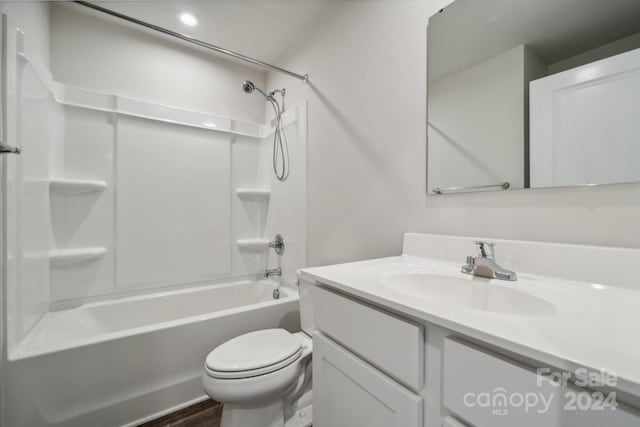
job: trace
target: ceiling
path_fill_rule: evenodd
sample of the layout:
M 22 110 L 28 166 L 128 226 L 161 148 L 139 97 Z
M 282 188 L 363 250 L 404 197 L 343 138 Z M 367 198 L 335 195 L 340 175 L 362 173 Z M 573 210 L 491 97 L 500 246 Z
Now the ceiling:
M 459 71 L 521 45 L 528 45 L 548 65 L 621 38 L 640 32 L 640 0 L 457 0 L 429 20 L 428 34 L 429 52 L 429 80 L 434 81 L 449 74 Z
M 192 37 L 266 62 L 276 63 L 299 34 L 335 0 L 216 0 L 214 1 L 91 1 L 98 5 L 118 12 Z M 180 22 L 179 15 L 185 12 L 193 14 L 198 20 L 198 25 L 190 27 Z M 77 10 L 88 9 L 76 5 Z
M 432 17 L 429 22 L 429 78 L 431 82 L 443 76 L 465 68 L 523 44 L 528 45 L 548 64 L 640 31 L 640 0 L 457 0 L 446 7 L 443 12 Z M 282 56 L 293 43 L 331 4 L 341 0 L 279 0 L 135 1 L 92 1 L 98 5 L 257 59 L 277 65 Z M 185 12 L 193 14 L 200 22 L 194 28 L 180 22 L 179 15 Z M 76 5 L 77 10 L 89 10 Z

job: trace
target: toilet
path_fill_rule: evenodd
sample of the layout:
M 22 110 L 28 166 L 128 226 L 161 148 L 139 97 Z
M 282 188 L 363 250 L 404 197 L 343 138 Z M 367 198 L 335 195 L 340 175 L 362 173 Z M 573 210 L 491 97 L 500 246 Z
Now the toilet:
M 308 427 L 312 424 L 311 381 L 312 334 L 313 329 L 310 297 L 311 285 L 300 283 L 300 304 L 302 332 L 292 333 L 284 329 L 268 329 L 251 332 L 228 340 L 211 351 L 206 358 L 203 376 L 204 391 L 214 400 L 224 404 L 221 423 L 221 427 Z

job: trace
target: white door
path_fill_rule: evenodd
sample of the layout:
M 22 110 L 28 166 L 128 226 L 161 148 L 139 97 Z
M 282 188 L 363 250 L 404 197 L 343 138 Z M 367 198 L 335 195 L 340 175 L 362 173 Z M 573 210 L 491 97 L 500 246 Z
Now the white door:
M 545 187 L 616 183 L 640 181 L 640 142 L 640 121 L 637 116 L 640 111 L 640 48 L 530 82 L 530 187 Z
M 422 399 L 369 365 L 321 334 L 316 332 L 313 339 L 313 350 L 314 427 L 422 427 Z

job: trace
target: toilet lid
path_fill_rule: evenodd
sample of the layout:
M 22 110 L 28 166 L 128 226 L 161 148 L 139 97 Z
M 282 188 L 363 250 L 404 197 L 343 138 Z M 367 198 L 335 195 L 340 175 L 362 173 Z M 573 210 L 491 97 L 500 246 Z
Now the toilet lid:
M 206 366 L 211 375 L 219 377 L 244 377 L 247 371 L 252 371 L 259 375 L 267 373 L 292 363 L 301 353 L 301 342 L 291 333 L 283 329 L 266 329 L 245 334 L 232 339 L 222 344 L 209 353 L 206 359 Z M 264 369 L 272 366 L 275 369 Z

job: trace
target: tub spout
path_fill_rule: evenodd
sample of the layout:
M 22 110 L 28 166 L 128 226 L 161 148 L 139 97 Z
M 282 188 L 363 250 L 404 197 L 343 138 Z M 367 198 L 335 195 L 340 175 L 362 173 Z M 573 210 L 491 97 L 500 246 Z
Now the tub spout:
M 272 276 L 281 276 L 282 274 L 281 268 L 279 267 L 272 269 L 267 269 L 265 272 L 264 277 L 267 278 L 268 278 Z

